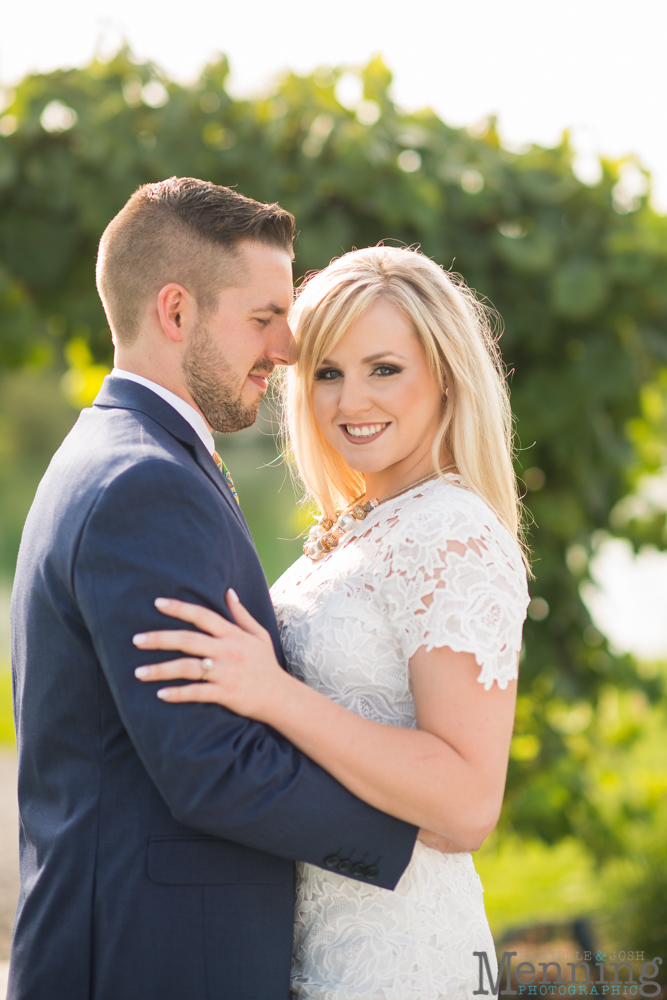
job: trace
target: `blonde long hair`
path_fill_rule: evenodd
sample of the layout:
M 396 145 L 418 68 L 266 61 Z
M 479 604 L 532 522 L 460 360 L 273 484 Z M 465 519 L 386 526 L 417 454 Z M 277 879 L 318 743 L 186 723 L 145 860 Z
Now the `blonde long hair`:
M 326 440 L 313 415 L 311 395 L 316 368 L 356 320 L 380 297 L 397 307 L 412 324 L 430 368 L 447 397 L 442 419 L 432 447 L 433 469 L 442 476 L 443 456 L 449 453 L 470 489 L 483 499 L 525 551 L 523 517 L 513 465 L 513 422 L 504 368 L 493 330 L 492 314 L 456 276 L 452 276 L 419 251 L 381 246 L 348 252 L 305 282 L 291 310 L 290 320 L 297 344 L 297 362 L 283 380 L 283 407 L 286 453 L 292 456 L 307 494 L 328 518 L 365 492 L 364 475 L 352 469 Z

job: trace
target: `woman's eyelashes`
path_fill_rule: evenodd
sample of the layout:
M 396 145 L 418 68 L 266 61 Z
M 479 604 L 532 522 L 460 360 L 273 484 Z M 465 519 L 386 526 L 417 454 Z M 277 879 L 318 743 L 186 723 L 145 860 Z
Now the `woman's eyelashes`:
M 323 368 L 316 371 L 315 376 L 315 380 L 322 381 L 331 381 L 337 378 L 342 377 L 343 373 L 338 369 L 332 368 Z
M 373 367 L 369 374 L 383 378 L 398 374 L 404 370 L 400 366 L 391 364 L 383 364 Z M 339 369 L 328 367 L 316 371 L 315 375 L 315 379 L 319 381 L 331 381 L 335 379 L 344 377 L 344 373 Z

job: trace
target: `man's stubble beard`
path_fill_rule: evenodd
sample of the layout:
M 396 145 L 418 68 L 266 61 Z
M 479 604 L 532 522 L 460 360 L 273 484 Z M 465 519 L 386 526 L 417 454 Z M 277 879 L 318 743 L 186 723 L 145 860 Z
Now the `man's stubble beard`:
M 240 396 L 247 376 L 243 376 L 241 381 L 235 377 L 215 343 L 207 327 L 201 323 L 197 323 L 183 357 L 182 366 L 184 377 L 190 393 L 213 430 L 220 433 L 231 433 L 250 426 L 255 422 L 261 401 L 261 397 L 252 405 L 244 404 Z M 269 375 L 274 366 L 269 360 L 259 360 L 253 368 L 253 373 Z

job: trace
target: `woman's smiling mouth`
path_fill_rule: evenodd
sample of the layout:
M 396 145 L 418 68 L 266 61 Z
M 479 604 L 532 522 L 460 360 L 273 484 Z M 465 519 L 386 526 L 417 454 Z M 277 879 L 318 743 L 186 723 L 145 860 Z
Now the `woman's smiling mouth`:
M 386 429 L 389 425 L 389 422 L 381 423 L 355 424 L 349 423 L 339 425 L 343 433 L 344 437 L 352 443 L 359 444 L 369 443 L 376 440 Z

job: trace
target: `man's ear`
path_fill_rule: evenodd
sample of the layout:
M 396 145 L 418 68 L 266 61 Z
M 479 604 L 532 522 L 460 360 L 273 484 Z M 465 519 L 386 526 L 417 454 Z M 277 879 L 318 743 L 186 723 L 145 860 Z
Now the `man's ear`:
M 169 283 L 161 288 L 157 298 L 157 306 L 160 323 L 167 337 L 174 342 L 182 342 L 184 338 L 184 331 L 190 328 L 196 316 L 196 303 L 192 296 L 185 287 L 176 283 Z

